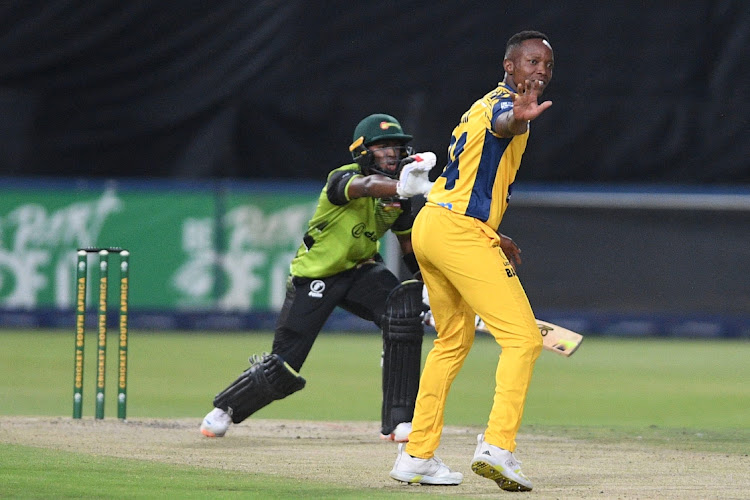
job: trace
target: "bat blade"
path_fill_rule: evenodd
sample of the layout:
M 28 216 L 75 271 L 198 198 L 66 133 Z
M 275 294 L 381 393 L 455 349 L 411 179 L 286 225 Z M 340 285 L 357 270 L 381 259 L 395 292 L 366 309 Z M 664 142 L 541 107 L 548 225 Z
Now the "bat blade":
M 579 348 L 583 340 L 583 336 L 580 334 L 560 326 L 545 321 L 537 320 L 537 325 L 543 338 L 543 347 L 564 356 L 569 357 Z
M 536 320 L 539 329 L 543 340 L 543 348 L 562 356 L 569 357 L 579 348 L 583 340 L 583 336 L 580 334 L 555 324 L 540 320 Z M 476 331 L 489 333 L 489 330 L 481 319 L 477 316 L 475 324 Z M 434 319 L 429 311 L 425 314 L 424 323 L 434 327 Z

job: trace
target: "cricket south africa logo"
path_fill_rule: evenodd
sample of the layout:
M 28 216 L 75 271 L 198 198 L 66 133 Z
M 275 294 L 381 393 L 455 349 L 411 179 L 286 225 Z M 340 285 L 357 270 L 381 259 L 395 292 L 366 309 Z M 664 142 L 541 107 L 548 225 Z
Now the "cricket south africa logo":
M 388 128 L 395 127 L 399 127 L 399 125 L 397 123 L 385 121 L 381 121 L 383 122 L 380 122 L 380 128 L 383 130 L 387 130 Z

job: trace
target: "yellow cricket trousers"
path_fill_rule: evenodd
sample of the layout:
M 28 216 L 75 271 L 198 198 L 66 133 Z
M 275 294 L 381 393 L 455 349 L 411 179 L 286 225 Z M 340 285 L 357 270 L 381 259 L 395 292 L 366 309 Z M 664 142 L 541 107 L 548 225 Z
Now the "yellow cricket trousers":
M 452 382 L 462 366 L 475 338 L 475 313 L 481 317 L 501 348 L 495 376 L 495 394 L 485 435 L 486 442 L 511 451 L 515 450 L 515 437 L 520 426 L 526 397 L 535 362 L 542 349 L 542 339 L 526 294 L 510 263 L 500 248 L 500 238 L 494 230 L 477 219 L 455 213 L 439 206 L 428 204 L 418 214 L 412 230 L 412 242 L 428 292 L 437 332 L 437 338 L 428 356 L 421 376 L 415 411 L 406 452 L 420 458 L 431 458 L 439 445 L 443 426 L 445 404 Z

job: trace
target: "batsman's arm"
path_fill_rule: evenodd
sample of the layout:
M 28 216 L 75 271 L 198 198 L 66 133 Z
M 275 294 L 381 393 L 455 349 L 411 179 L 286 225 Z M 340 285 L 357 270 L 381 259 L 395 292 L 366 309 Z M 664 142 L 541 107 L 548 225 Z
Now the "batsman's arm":
M 359 176 L 352 179 L 347 188 L 347 194 L 349 199 L 353 199 L 366 197 L 381 198 L 389 198 L 397 195 L 397 180 L 380 175 L 370 175 L 368 176 Z

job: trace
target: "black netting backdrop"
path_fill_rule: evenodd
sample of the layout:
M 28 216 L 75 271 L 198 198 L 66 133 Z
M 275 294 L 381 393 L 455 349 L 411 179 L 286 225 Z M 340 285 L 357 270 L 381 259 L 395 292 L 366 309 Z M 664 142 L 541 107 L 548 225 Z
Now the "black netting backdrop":
M 399 117 L 420 150 L 433 149 L 443 161 L 449 135 L 461 113 L 502 78 L 500 63 L 506 39 L 520 29 L 538 29 L 550 35 L 558 66 L 546 96 L 555 105 L 536 122 L 521 174 L 523 180 L 554 181 L 750 183 L 750 92 L 750 69 L 746 57 L 750 36 L 750 3 L 737 1 L 631 2 L 529 2 L 515 3 L 459 0 L 380 2 L 230 1 L 113 1 L 31 0 L 0 5 L 0 175 L 146 176 L 196 178 L 221 177 L 319 178 L 346 160 L 353 127 L 366 113 L 385 112 Z

